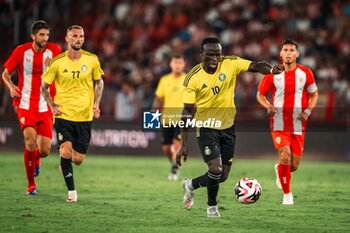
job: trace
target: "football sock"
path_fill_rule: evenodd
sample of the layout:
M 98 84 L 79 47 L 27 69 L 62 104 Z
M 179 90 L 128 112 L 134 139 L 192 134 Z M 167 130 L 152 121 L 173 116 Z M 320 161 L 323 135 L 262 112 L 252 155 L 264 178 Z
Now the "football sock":
M 290 186 L 291 176 L 290 165 L 284 165 L 280 163 L 279 164 L 278 169 L 278 173 L 282 188 L 284 194 L 286 194 L 290 192 Z
M 178 170 L 179 167 L 178 166 L 176 162 L 177 161 L 173 161 L 172 163 L 171 172 L 172 174 L 176 174 Z
M 38 164 L 40 167 L 40 154 L 38 148 L 34 151 L 36 152 L 35 159 L 36 157 L 36 161 L 35 168 Z
M 33 151 L 31 152 L 26 149 L 24 151 L 24 162 L 26 173 L 27 178 L 28 182 L 28 186 L 36 186 L 34 179 L 35 159 L 36 161 L 35 155 L 36 157 L 36 151 Z
M 72 159 L 66 159 L 61 157 L 61 167 L 63 176 L 67 187 L 69 191 L 75 190 L 73 175 Z
M 208 202 L 208 206 L 213 206 L 217 205 L 217 195 L 218 193 L 220 180 L 221 174 L 216 174 L 212 172 L 208 171 L 207 176 L 207 188 Z
M 208 173 L 205 173 L 204 175 L 197 177 L 193 179 L 192 180 L 192 185 L 193 189 L 196 189 L 200 187 L 206 187 L 207 185 L 207 177 Z

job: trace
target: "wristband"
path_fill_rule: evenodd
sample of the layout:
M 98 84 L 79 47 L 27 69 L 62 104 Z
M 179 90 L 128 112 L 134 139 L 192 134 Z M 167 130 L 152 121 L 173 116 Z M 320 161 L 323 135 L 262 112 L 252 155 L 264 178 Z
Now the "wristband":
M 272 75 L 273 73 L 273 67 L 271 67 L 270 72 Z
M 304 113 L 308 115 L 306 116 L 310 116 L 311 114 L 311 110 L 307 108 L 307 109 L 304 110 Z

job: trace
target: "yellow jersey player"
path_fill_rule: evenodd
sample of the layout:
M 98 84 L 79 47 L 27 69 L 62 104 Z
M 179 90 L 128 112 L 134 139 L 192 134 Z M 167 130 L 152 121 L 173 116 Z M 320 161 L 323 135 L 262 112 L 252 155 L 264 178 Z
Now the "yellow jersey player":
M 180 145 L 180 130 L 179 126 L 172 125 L 172 122 L 175 122 L 181 119 L 181 116 L 183 104 L 182 98 L 183 92 L 183 82 L 185 78 L 186 74 L 184 73 L 185 63 L 184 57 L 181 55 L 174 55 L 170 61 L 171 73 L 163 76 L 160 80 L 155 94 L 156 96 L 153 105 L 153 110 L 162 110 L 162 118 L 161 122 L 165 124 L 162 125 L 162 135 L 161 139 L 163 152 L 167 156 L 171 163 L 171 171 L 168 177 L 168 180 L 173 181 L 177 181 L 178 177 L 178 166 L 176 162 L 176 154 L 179 149 Z
M 101 99 L 103 88 L 103 81 L 101 77 L 104 73 L 100 65 L 99 59 L 95 55 L 81 49 L 84 42 L 84 31 L 82 27 L 77 25 L 73 25 L 67 29 L 66 41 L 68 45 L 67 51 L 59 55 L 51 61 L 48 68 L 42 77 L 43 80 L 41 90 L 43 96 L 50 106 L 55 117 L 55 127 L 61 160 L 61 169 L 68 191 L 68 202 L 76 202 L 78 197 L 74 184 L 72 162 L 79 166 L 82 163 L 88 150 L 91 134 L 91 127 L 93 118 L 99 118 L 100 114 L 99 104 Z M 57 92 L 55 98 L 55 103 L 51 98 L 47 88 L 54 82 L 55 82 Z
M 220 217 L 217 202 L 217 196 L 220 182 L 224 182 L 227 178 L 231 168 L 235 145 L 235 135 L 234 120 L 236 111 L 234 101 L 234 91 L 237 75 L 247 71 L 265 74 L 273 73 L 278 74 L 283 71 L 283 67 L 278 65 L 273 67 L 269 64 L 265 62 L 254 62 L 240 58 L 236 56 L 222 56 L 222 48 L 218 39 L 214 37 L 209 37 L 202 40 L 201 51 L 201 58 L 202 62 L 194 67 L 187 75 L 184 82 L 184 90 L 183 99 L 184 103 L 183 112 L 183 121 L 192 120 L 194 116 L 197 121 L 214 121 L 214 124 L 208 124 L 208 127 L 201 127 L 197 128 L 197 140 L 201 154 L 208 167 L 208 171 L 204 174 L 193 179 L 183 179 L 183 187 L 185 192 L 184 201 L 185 208 L 191 209 L 194 202 L 194 190 L 200 187 L 207 187 L 207 194 L 208 198 L 207 207 L 207 217 Z M 187 142 L 188 132 L 188 128 L 181 128 L 181 146 L 176 158 L 178 164 L 181 166 L 181 157 L 186 161 L 188 153 Z

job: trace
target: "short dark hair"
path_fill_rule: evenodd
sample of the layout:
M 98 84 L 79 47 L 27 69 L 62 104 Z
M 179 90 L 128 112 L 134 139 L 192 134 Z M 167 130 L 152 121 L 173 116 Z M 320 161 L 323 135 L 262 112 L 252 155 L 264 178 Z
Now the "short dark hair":
M 48 23 L 47 23 L 43 20 L 38 20 L 34 22 L 31 27 L 31 34 L 35 34 L 34 35 L 38 33 L 39 30 L 44 29 L 50 30 L 50 27 Z
M 73 29 L 83 29 L 83 27 L 79 25 L 71 25 L 69 28 L 68 26 L 67 33 Z
M 288 44 L 295 45 L 295 46 L 298 51 L 298 46 L 297 42 L 292 39 L 287 39 L 283 41 L 281 45 L 281 49 L 284 45 Z
M 220 44 L 220 42 L 218 38 L 214 37 L 207 37 L 203 39 L 201 46 L 201 52 L 203 49 L 204 45 L 209 44 L 217 43 Z
M 171 57 L 174 59 L 184 59 L 184 56 L 181 54 L 175 54 Z

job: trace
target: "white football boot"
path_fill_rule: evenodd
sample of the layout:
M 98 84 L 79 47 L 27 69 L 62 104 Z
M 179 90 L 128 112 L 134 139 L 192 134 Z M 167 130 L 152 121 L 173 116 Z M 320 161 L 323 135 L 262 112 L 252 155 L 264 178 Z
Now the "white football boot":
M 194 201 L 194 192 L 190 187 L 191 179 L 186 178 L 182 181 L 183 187 L 183 188 L 185 192 L 183 199 L 184 207 L 189 210 L 190 209 L 193 207 Z
M 68 191 L 68 197 L 66 201 L 69 202 L 77 202 L 78 200 L 78 198 L 77 191 L 75 190 L 71 191 Z
M 170 173 L 168 176 L 168 180 L 171 181 L 177 181 L 178 179 L 178 174 L 176 173 Z
M 293 199 L 293 195 L 291 192 L 287 194 L 284 194 L 283 199 L 283 200 L 282 204 L 285 205 L 293 205 L 294 203 Z
M 219 212 L 217 204 L 216 206 L 208 206 L 207 209 L 207 217 L 216 218 L 222 217 L 221 216 Z

